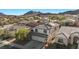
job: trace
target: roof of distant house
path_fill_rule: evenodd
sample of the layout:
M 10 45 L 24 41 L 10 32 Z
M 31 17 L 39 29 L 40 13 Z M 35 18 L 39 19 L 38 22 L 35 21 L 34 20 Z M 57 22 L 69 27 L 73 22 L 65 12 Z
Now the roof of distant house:
M 38 24 L 40 23 L 34 22 L 30 22 L 26 24 L 26 26 L 33 27 L 40 25 Z
M 79 32 L 79 27 L 72 27 L 66 26 L 62 26 L 59 31 L 59 33 L 63 33 L 68 37 L 69 37 L 71 33 L 78 32 Z

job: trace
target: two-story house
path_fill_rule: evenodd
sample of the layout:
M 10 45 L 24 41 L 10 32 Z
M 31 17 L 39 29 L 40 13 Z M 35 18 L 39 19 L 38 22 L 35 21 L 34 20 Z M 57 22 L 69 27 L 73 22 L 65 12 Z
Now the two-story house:
M 57 25 L 59 28 L 59 25 L 54 23 L 50 23 L 48 24 L 42 24 L 37 26 L 33 28 L 32 33 L 32 39 L 35 40 L 42 42 L 48 41 L 47 40 L 47 39 L 49 35 L 50 34 L 54 32 L 54 30 L 56 30 Z

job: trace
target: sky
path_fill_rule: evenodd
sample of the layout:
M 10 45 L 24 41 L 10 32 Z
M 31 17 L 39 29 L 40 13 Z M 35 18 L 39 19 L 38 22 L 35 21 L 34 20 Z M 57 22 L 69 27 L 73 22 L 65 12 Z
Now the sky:
M 35 11 L 39 11 L 45 13 L 58 13 L 67 11 L 71 11 L 75 9 L 0 9 L 0 13 L 3 13 L 9 15 L 24 15 L 22 14 L 26 13 L 31 10 Z

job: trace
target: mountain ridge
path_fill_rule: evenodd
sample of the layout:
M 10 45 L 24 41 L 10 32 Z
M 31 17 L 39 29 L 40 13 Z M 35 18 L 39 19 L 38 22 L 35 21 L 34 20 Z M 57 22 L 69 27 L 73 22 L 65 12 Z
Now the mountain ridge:
M 71 11 L 68 11 L 60 13 L 58 14 L 69 14 L 74 15 L 79 14 L 79 9 Z
M 22 15 L 22 16 L 35 15 L 49 15 L 58 14 L 56 13 L 47 13 L 49 12 L 45 13 L 38 11 L 39 12 L 35 11 L 33 11 L 31 10 L 27 12 Z M 74 15 L 75 14 L 79 14 L 79 9 L 76 10 L 70 11 L 69 11 L 58 13 L 59 14 L 69 14 Z M 3 14 L 5 13 L 0 13 L 0 16 L 11 16 L 11 15 Z M 12 15 L 14 16 L 15 16 L 17 15 Z

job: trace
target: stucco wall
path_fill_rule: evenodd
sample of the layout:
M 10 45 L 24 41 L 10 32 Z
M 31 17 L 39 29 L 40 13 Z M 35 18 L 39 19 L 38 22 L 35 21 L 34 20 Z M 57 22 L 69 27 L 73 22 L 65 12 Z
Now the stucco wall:
M 34 33 L 35 31 L 35 29 L 39 30 L 38 31 L 38 33 L 46 34 L 49 35 L 49 30 L 47 30 L 47 33 L 44 33 L 44 29 L 41 29 L 37 28 L 39 29 L 35 28 L 33 28 Z
M 55 39 L 55 42 L 61 43 L 62 42 L 58 42 L 59 38 L 62 38 L 63 40 L 63 44 L 68 45 L 68 41 L 67 37 L 64 37 L 66 36 L 62 33 L 58 35 L 57 35 Z
M 32 36 L 32 39 L 35 40 L 42 42 L 45 42 L 45 39 L 47 39 L 42 37 L 36 36 Z

